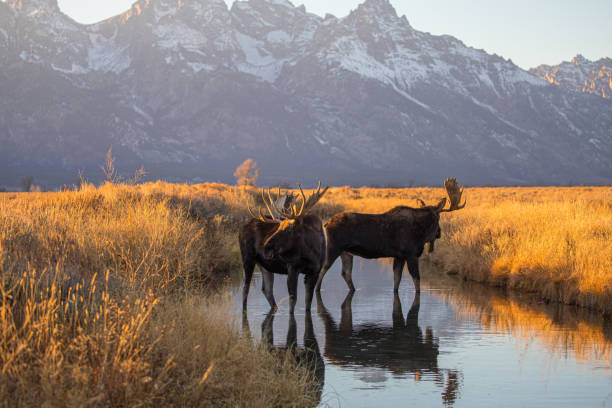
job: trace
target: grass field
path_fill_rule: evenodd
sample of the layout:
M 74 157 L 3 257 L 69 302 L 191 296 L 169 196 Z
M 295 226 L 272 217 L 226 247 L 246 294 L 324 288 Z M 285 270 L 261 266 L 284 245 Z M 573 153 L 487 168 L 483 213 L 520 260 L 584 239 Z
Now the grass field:
M 25 406 L 169 406 L 313 406 L 318 392 L 312 385 L 311 375 L 304 367 L 297 367 L 291 355 L 273 356 L 266 348 L 241 337 L 240 327 L 233 312 L 232 301 L 221 288 L 227 273 L 238 268 L 235 232 L 241 194 L 209 186 L 203 196 L 194 188 L 157 184 L 135 187 L 108 184 L 98 188 L 86 185 L 82 190 L 53 193 L 0 194 L 0 401 L 4 404 Z
M 279 359 L 263 348 L 242 337 L 223 283 L 229 272 L 240 270 L 236 233 L 240 225 L 249 218 L 245 203 L 261 204 L 257 189 L 208 184 L 191 186 L 158 182 L 134 186 L 107 184 L 97 188 L 87 184 L 79 190 L 53 193 L 0 193 L 0 365 L 0 399 L 20 405 L 130 405 L 311 406 L 317 399 L 309 372 L 297 366 L 289 354 Z M 466 188 L 467 208 L 442 216 L 442 237 L 429 259 L 440 271 L 495 285 L 532 292 L 548 301 L 576 304 L 607 313 L 612 312 L 612 188 Z M 441 188 L 388 189 L 333 187 L 314 210 L 325 219 L 342 210 L 379 213 L 398 205 L 416 205 L 417 198 L 433 204 L 446 195 Z

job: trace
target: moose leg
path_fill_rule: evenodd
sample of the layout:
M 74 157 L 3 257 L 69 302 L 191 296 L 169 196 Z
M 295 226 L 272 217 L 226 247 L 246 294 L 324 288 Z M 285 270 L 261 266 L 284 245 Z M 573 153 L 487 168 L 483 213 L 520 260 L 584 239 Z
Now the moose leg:
M 315 283 L 316 283 L 315 279 L 316 279 L 314 274 L 304 274 L 305 294 L 305 307 L 307 312 L 310 312 L 314 291 Z
M 411 257 L 406 259 L 406 260 L 408 267 L 409 272 L 413 280 L 414 285 L 416 293 L 420 293 L 420 277 L 418 261 L 418 257 Z
M 330 269 L 334 262 L 341 253 L 337 251 L 332 247 L 328 245 L 326 259 L 319 273 L 315 288 L 316 292 L 319 293 L 323 278 L 329 269 Z
M 272 310 L 275 311 L 277 310 L 277 306 L 274 297 L 273 292 L 274 278 L 274 274 L 262 267 L 261 269 L 263 278 L 262 281 L 262 290 L 265 296 L 269 303 Z
M 394 297 L 392 317 L 393 321 L 393 329 L 397 329 L 405 327 L 401 301 L 398 292 L 394 292 Z
M 287 349 L 292 350 L 296 349 L 297 343 L 297 325 L 295 317 L 292 313 L 289 317 L 288 329 L 287 334 L 286 341 L 286 345 Z
M 269 312 L 266 317 L 262 323 L 261 329 L 262 335 L 262 340 L 264 344 L 268 344 L 271 348 L 274 342 L 273 335 L 273 323 L 275 315 L 273 312 Z
M 399 288 L 402 277 L 402 273 L 405 262 L 405 260 L 400 258 L 394 258 L 393 266 L 394 276 L 394 292 L 397 293 Z
M 346 335 L 350 335 L 353 327 L 352 322 L 353 321 L 352 316 L 352 300 L 355 292 L 349 292 L 345 298 L 341 306 L 341 319 L 339 327 L 339 331 Z
M 295 306 L 297 299 L 297 291 L 298 275 L 298 271 L 292 268 L 289 268 L 287 282 L 287 286 L 289 295 L 290 309 L 290 314 L 293 315 L 294 313 Z
M 352 255 L 344 251 L 341 255 L 342 267 L 342 276 L 347 284 L 351 293 L 355 291 L 355 288 L 352 280 L 353 260 L 353 255 Z
M 244 270 L 243 301 L 243 311 L 247 311 L 247 302 L 250 286 L 255 265 L 255 262 L 249 259 L 243 259 Z

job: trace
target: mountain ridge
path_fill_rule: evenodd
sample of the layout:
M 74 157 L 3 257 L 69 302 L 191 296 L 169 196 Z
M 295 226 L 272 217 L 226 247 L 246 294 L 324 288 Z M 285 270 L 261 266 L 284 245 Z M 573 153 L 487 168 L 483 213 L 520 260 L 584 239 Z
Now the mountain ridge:
M 13 102 L 0 102 L 0 140 L 7 148 L 0 154 L 6 179 L 34 170 L 48 174 L 75 174 L 78 168 L 94 176 L 110 145 L 126 168 L 144 166 L 153 176 L 177 181 L 213 179 L 230 182 L 233 168 L 248 156 L 260 162 L 263 183 L 320 178 L 336 183 L 405 183 L 407 178 L 431 184 L 451 173 L 473 184 L 549 184 L 573 182 L 609 183 L 612 178 L 612 104 L 604 99 L 599 100 L 554 86 L 500 57 L 466 46 L 456 38 L 419 32 L 385 0 L 368 0 L 343 18 L 321 17 L 283 0 L 254 0 L 235 2 L 230 9 L 222 0 L 139 0 L 125 13 L 94 24 L 80 25 L 62 13 L 24 14 L 9 4 L 0 3 L 0 26 L 10 28 L 0 35 L 0 67 L 7 79 L 0 85 Z
M 529 70 L 533 74 L 543 79 L 552 84 L 576 91 L 600 96 L 606 99 L 612 99 L 612 58 L 605 57 L 595 61 L 591 61 L 579 54 L 568 61 L 564 61 L 556 65 L 547 65 L 543 64 Z

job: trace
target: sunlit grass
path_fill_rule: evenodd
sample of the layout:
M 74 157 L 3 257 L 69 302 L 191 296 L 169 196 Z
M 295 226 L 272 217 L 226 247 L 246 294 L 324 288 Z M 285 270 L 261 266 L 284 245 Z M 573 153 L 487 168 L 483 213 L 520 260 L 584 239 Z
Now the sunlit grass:
M 212 292 L 224 292 L 222 282 L 238 265 L 236 228 L 242 221 L 243 198 L 252 193 L 208 186 L 205 192 L 185 186 L 157 183 L 143 186 L 106 185 L 56 193 L 0 194 L 0 400 L 16 405 L 37 406 L 134 406 L 138 405 L 183 406 L 312 406 L 316 401 L 316 390 L 311 387 L 311 375 L 288 355 L 280 358 L 241 336 L 230 298 Z

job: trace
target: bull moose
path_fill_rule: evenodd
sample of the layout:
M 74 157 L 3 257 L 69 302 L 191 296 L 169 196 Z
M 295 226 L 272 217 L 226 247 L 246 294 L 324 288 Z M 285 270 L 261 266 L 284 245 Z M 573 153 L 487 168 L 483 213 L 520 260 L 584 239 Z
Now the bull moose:
M 394 291 L 397 292 L 401 281 L 404 264 L 408 265 L 409 272 L 413 280 L 416 291 L 420 291 L 420 277 L 418 261 L 427 242 L 430 246 L 430 251 L 433 251 L 433 243 L 441 234 L 439 219 L 441 213 L 454 211 L 464 208 L 466 203 L 459 205 L 463 191 L 459 187 L 455 178 L 449 178 L 443 183 L 450 200 L 450 208 L 445 210 L 446 198 L 442 199 L 437 205 L 428 206 L 421 201 L 421 208 L 398 206 L 382 214 L 365 214 L 345 212 L 333 216 L 325 226 L 328 240 L 326 259 L 317 281 L 316 290 L 318 294 L 324 276 L 339 255 L 342 261 L 342 275 L 352 293 L 355 289 L 352 279 L 353 256 L 357 255 L 366 258 L 375 258 L 390 257 L 394 258 L 393 266 L 394 274 Z
M 297 297 L 297 282 L 299 273 L 303 274 L 306 287 L 305 310 L 310 310 L 314 288 L 319 272 L 325 260 L 326 250 L 326 241 L 321 218 L 308 213 L 327 191 L 328 187 L 321 191 L 320 181 L 318 187 L 307 199 L 300 185 L 298 184 L 301 200 L 300 208 L 292 199 L 283 209 L 276 204 L 268 189 L 267 196 L 262 189 L 262 197 L 269 216 L 264 216 L 260 208 L 258 216 L 248 207 L 253 219 L 243 226 L 239 233 L 239 242 L 244 271 L 243 310 L 247 310 L 247 300 L 251 281 L 255 265 L 258 264 L 262 270 L 263 280 L 262 290 L 272 309 L 276 311 L 277 305 L 273 295 L 274 273 L 288 275 L 287 283 L 290 301 L 290 313 L 293 314 Z

